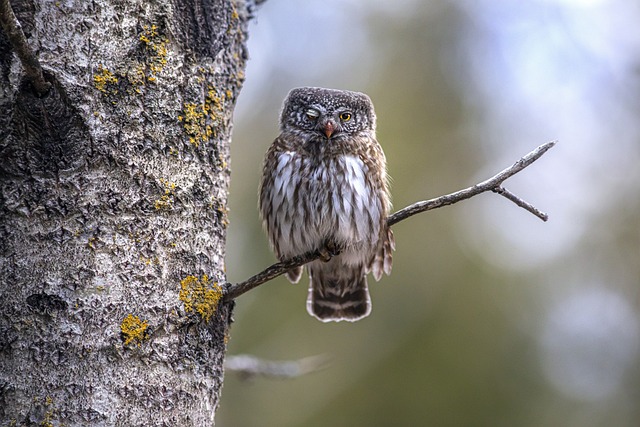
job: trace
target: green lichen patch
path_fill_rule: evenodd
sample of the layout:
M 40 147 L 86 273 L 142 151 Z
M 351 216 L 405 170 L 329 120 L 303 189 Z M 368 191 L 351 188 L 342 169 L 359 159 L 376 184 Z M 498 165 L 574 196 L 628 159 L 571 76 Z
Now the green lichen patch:
M 197 312 L 204 321 L 209 321 L 217 309 L 219 302 L 223 295 L 222 287 L 216 282 L 211 282 L 206 274 L 199 278 L 197 276 L 189 275 L 180 281 L 181 289 L 179 294 L 179 298 L 184 304 L 184 308 L 187 313 Z
M 139 346 L 144 340 L 148 338 L 147 329 L 149 325 L 147 321 L 143 321 L 137 316 L 130 314 L 128 314 L 124 319 L 120 325 L 122 338 L 125 346 L 135 343 Z

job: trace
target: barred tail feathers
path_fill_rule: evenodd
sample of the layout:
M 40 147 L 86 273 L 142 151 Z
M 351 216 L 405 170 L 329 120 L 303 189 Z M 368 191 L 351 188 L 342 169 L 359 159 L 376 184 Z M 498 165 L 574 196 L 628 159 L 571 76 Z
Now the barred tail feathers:
M 328 268 L 327 264 L 315 262 L 308 266 L 310 279 L 307 307 L 308 313 L 323 322 L 338 321 L 345 321 L 354 322 L 368 316 L 371 311 L 371 301 L 368 289 L 366 274 L 363 267 L 344 266 L 339 269 Z

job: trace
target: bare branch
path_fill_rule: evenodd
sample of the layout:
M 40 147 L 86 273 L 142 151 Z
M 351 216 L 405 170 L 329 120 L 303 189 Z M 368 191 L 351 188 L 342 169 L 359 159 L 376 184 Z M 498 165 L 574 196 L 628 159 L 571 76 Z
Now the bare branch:
M 490 178 L 471 187 L 432 199 L 415 203 L 398 211 L 387 218 L 387 223 L 390 227 L 416 214 L 456 203 L 470 198 L 484 192 L 491 191 L 499 194 L 535 215 L 544 221 L 548 220 L 548 215 L 540 211 L 532 205 L 516 196 L 501 186 L 504 181 L 529 166 L 555 145 L 556 141 L 552 141 L 538 147 L 507 168 Z M 292 268 L 300 266 L 320 258 L 321 254 L 318 249 L 299 256 L 274 264 L 263 271 L 243 282 L 230 285 L 227 289 L 223 300 L 230 301 L 250 290 L 285 273 Z
M 389 226 L 393 225 L 416 214 L 456 203 L 470 198 L 484 192 L 491 191 L 499 187 L 505 180 L 521 171 L 528 166 L 537 160 L 545 153 L 557 143 L 554 140 L 540 146 L 523 157 L 511 166 L 492 177 L 471 187 L 446 195 L 432 199 L 415 203 L 398 211 L 390 216 L 387 221 Z M 505 195 L 510 200 L 522 207 L 524 207 L 513 200 Z
M 224 298 L 225 301 L 230 301 L 256 287 L 285 273 L 290 269 L 307 264 L 307 263 L 320 258 L 321 254 L 319 250 L 315 250 L 293 258 L 272 265 L 266 269 L 243 282 L 231 286 L 226 290 Z
M 47 93 L 51 86 L 44 78 L 41 66 L 28 43 L 20 23 L 14 13 L 9 0 L 0 0 L 0 24 L 8 40 L 21 62 L 27 79 L 33 86 L 37 93 L 41 96 Z
M 226 358 L 225 369 L 237 372 L 243 379 L 247 379 L 258 376 L 263 376 L 272 378 L 285 379 L 297 377 L 318 371 L 327 367 L 329 362 L 329 357 L 325 355 L 312 356 L 296 360 L 288 361 L 269 361 L 261 359 L 248 355 L 237 355 Z

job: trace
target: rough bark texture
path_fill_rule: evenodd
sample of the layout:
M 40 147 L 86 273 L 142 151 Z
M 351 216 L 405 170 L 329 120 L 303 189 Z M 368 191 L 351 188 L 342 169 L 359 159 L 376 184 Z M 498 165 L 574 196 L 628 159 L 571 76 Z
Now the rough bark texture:
M 248 6 L 241 0 L 123 0 L 13 1 L 13 7 L 53 89 L 41 99 L 24 80 L 22 69 L 1 31 L 0 37 L 0 425 L 42 425 L 211 426 L 220 395 L 231 305 L 215 303 L 220 293 L 214 282 L 224 283 L 224 254 L 231 115 L 243 77 Z

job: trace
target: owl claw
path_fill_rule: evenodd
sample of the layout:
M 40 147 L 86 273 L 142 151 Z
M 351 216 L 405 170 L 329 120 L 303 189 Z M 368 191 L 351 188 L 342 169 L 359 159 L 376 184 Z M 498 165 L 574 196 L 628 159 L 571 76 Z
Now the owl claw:
M 328 262 L 333 257 L 338 255 L 342 252 L 342 248 L 333 241 L 327 241 L 323 247 L 319 249 L 320 255 L 320 259 L 324 262 Z
M 330 254 L 329 250 L 325 247 L 319 249 L 320 256 L 320 260 L 321 260 L 324 262 L 329 262 L 332 257 L 331 252 Z

